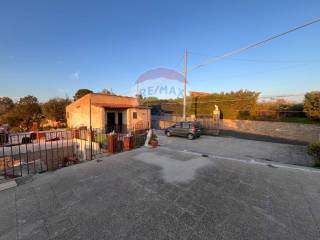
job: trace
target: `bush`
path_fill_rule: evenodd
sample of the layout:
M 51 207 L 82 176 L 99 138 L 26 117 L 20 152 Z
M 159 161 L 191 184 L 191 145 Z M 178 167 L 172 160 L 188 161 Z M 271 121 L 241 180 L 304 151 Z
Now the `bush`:
M 307 151 L 307 153 L 313 157 L 315 161 L 315 165 L 316 167 L 320 167 L 320 142 L 315 142 L 317 143 L 309 144 Z
M 314 92 L 310 92 L 306 94 L 305 95 L 304 106 L 304 110 L 309 118 L 317 120 L 320 120 L 320 91 L 316 92 L 315 90 Z
M 214 93 L 206 95 L 196 97 L 192 96 L 188 98 L 188 103 L 187 114 L 189 115 L 193 114 L 197 116 L 212 116 L 212 112 L 214 111 L 216 105 L 218 106 L 225 119 L 249 119 L 252 109 L 255 109 L 259 94 L 260 93 L 246 90 L 240 90 L 240 91 L 225 93 Z

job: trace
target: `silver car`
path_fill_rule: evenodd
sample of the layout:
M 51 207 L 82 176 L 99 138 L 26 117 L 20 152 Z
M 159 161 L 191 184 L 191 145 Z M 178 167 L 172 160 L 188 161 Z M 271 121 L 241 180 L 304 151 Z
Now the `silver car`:
M 201 136 L 201 134 L 200 123 L 195 121 L 187 121 L 183 122 L 179 122 L 174 125 L 170 127 L 165 129 L 165 133 L 168 137 L 171 136 L 179 136 L 186 137 L 190 140 L 194 139 Z

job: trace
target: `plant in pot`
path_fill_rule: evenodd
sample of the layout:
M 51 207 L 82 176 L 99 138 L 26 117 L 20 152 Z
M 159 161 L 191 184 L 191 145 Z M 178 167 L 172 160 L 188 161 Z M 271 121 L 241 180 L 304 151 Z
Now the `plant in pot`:
M 151 138 L 149 142 L 149 144 L 153 147 L 157 147 L 158 145 L 158 138 L 156 134 L 155 134 L 153 130 L 152 129 L 152 133 Z

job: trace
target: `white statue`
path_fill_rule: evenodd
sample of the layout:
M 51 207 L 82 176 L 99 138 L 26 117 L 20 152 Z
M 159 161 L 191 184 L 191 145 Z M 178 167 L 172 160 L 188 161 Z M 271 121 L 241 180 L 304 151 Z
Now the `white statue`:
M 144 147 L 145 146 L 149 146 L 149 143 L 151 139 L 153 131 L 151 130 L 153 129 L 149 129 L 147 135 L 145 143 Z

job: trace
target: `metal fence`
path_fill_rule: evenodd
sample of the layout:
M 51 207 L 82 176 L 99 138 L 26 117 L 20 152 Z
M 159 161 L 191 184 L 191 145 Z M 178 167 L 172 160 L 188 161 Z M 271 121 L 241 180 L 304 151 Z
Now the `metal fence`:
M 66 130 L 50 131 L 26 133 L 4 134 L 0 134 L 0 178 L 13 178 L 31 174 L 40 173 L 57 169 L 62 168 L 69 165 L 91 160 L 108 153 L 108 134 L 106 134 L 104 129 L 95 129 L 91 132 L 88 130 Z M 144 143 L 146 138 L 146 133 L 133 133 L 133 148 L 141 147 Z M 123 146 L 125 134 L 115 134 L 117 148 L 115 152 L 120 152 L 124 150 Z

